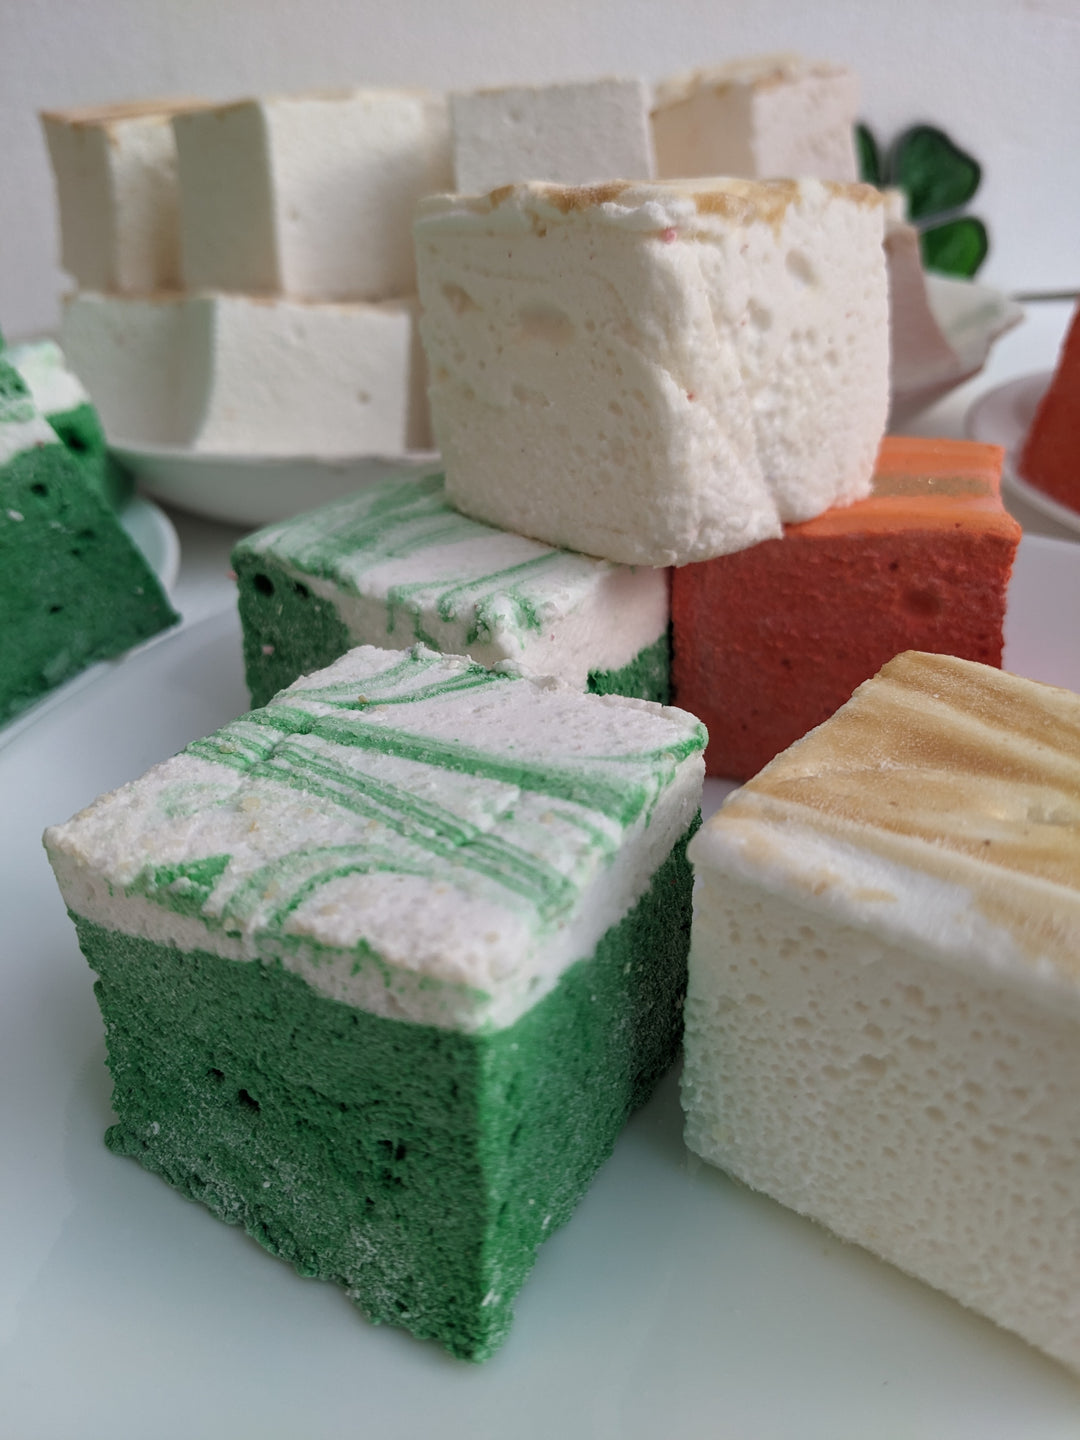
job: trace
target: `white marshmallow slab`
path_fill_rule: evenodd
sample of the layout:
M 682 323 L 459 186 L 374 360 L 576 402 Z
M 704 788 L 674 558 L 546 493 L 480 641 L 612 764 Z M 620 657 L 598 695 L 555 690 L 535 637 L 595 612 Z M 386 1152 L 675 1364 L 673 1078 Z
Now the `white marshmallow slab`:
M 855 74 L 841 66 L 785 54 L 753 58 L 670 78 L 656 88 L 652 120 L 658 175 L 663 178 L 727 175 L 749 178 L 811 177 L 844 182 L 857 181 L 859 173 L 854 138 L 860 89 Z
M 149 297 L 122 297 L 86 291 L 77 294 L 65 304 L 61 327 L 61 345 L 73 369 L 80 375 L 100 416 L 107 436 L 113 443 L 127 442 L 173 445 L 185 444 L 187 407 L 181 392 L 187 300 L 178 294 Z
M 446 465 L 448 496 L 460 509 L 501 528 L 626 564 L 678 565 L 727 553 L 779 534 L 782 522 L 803 520 L 868 493 L 888 403 L 887 301 L 881 197 L 868 186 L 829 186 L 813 180 L 764 184 L 723 180 L 690 185 L 616 183 L 578 190 L 528 183 L 482 197 L 442 196 L 423 201 L 415 228 L 424 342 L 429 362 L 433 428 Z
M 891 662 L 830 720 L 792 747 L 731 798 L 691 845 L 697 875 L 683 1082 L 688 1144 L 706 1159 L 978 1310 L 1078 1370 L 1080 1364 L 1080 984 L 1080 697 L 951 657 L 908 653 Z
M 179 161 L 184 280 L 187 287 L 286 296 L 309 300 L 379 300 L 411 294 L 416 287 L 410 228 L 415 202 L 423 195 L 448 187 L 451 175 L 448 114 L 445 99 L 417 91 L 361 90 L 347 93 L 245 100 L 178 118 L 175 127 Z
M 565 184 L 579 184 L 616 177 L 651 179 L 655 173 L 647 91 L 643 80 L 606 78 L 577 83 L 483 90 L 451 95 L 450 104 L 455 187 L 460 193 L 484 192 L 523 180 L 538 179 Z
M 179 215 L 176 152 L 171 123 L 174 113 L 198 107 L 202 102 L 162 100 L 42 113 L 41 117 L 55 178 L 59 206 L 62 265 L 82 288 L 108 292 L 147 293 L 178 288 L 180 281 Z
M 355 455 L 426 447 L 428 431 L 421 348 L 416 339 L 414 301 L 318 305 L 226 295 L 132 299 L 82 293 L 70 301 L 64 316 L 63 343 L 72 365 L 84 379 L 110 438 L 117 442 L 180 445 L 211 453 L 262 455 Z

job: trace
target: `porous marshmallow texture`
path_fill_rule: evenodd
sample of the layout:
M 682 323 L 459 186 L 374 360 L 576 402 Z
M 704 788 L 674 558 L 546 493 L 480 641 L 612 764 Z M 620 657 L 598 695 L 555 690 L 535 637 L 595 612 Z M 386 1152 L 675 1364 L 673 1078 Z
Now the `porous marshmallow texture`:
M 505 529 L 626 564 L 677 565 L 728 553 L 780 534 L 781 522 L 803 520 L 868 493 L 888 403 L 888 327 L 881 202 L 870 187 L 829 185 L 814 181 L 760 183 L 718 180 L 691 186 L 617 182 L 597 187 L 513 186 L 484 197 L 441 196 L 422 203 L 415 228 L 423 340 L 428 357 L 433 428 L 446 465 L 448 496 L 463 511 Z
M 462 193 L 482 192 L 530 178 L 566 184 L 580 184 L 619 176 L 651 180 L 655 171 L 646 87 L 642 80 L 607 78 L 578 83 L 485 90 L 451 95 L 450 102 L 455 187 Z
M 187 287 L 287 296 L 309 300 L 379 300 L 413 293 L 416 284 L 409 226 L 417 199 L 452 183 L 446 99 L 418 92 L 365 90 L 350 93 L 247 100 L 176 119 L 175 129 L 180 171 L 184 280 Z
M 59 206 L 62 265 L 82 288 L 109 292 L 144 293 L 177 288 L 180 282 L 179 213 L 176 152 L 171 124 L 173 114 L 199 106 L 195 101 L 158 101 L 43 113 L 41 117 L 54 174 Z
M 82 293 L 65 310 L 63 344 L 73 366 L 84 378 L 113 441 L 184 445 L 212 453 L 344 455 L 425 447 L 429 440 L 421 351 L 416 339 L 414 302 L 406 300 L 367 304 L 313 304 L 221 294 L 137 299 Z
M 829 721 L 780 756 L 729 801 L 691 845 L 697 880 L 687 1008 L 683 1092 L 689 1147 L 734 1175 L 938 1288 L 1080 1370 L 1080 1129 L 1075 1100 L 1080 1081 L 1080 697 L 968 662 L 908 652 L 892 662 Z
M 657 87 L 652 118 L 658 175 L 663 178 L 726 175 L 754 178 L 808 177 L 845 182 L 855 181 L 859 174 L 854 135 L 859 95 L 858 82 L 853 72 L 831 63 L 809 61 L 793 54 L 754 58 L 670 78 Z

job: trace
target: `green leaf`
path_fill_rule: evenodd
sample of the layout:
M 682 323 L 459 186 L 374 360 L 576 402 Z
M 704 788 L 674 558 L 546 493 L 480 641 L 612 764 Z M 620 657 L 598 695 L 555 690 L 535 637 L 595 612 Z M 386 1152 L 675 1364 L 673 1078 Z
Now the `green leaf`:
M 855 125 L 855 138 L 860 178 L 865 182 L 879 187 L 883 184 L 880 153 L 875 137 L 865 123 L 860 122 Z
M 960 208 L 974 196 L 981 180 L 981 167 L 975 159 L 962 150 L 941 130 L 926 124 L 911 128 L 899 137 L 892 150 L 890 168 L 895 181 L 908 195 L 909 215 L 912 220 L 938 215 Z
M 967 278 L 973 277 L 985 259 L 989 248 L 988 234 L 984 223 L 975 217 L 965 216 L 924 231 L 920 235 L 922 257 L 925 268 L 937 272 Z

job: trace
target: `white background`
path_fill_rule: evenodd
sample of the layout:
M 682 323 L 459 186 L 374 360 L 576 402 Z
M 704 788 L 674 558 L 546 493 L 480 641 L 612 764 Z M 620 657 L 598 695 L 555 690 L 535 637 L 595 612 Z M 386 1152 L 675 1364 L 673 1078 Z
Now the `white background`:
M 58 268 L 55 203 L 46 153 L 35 115 L 39 109 L 160 95 L 199 94 L 222 99 L 258 92 L 376 84 L 450 88 L 588 77 L 599 73 L 640 74 L 653 81 L 673 71 L 783 47 L 849 63 L 863 79 L 863 115 L 884 137 L 919 119 L 938 123 L 984 164 L 984 182 L 973 209 L 992 226 L 992 253 L 981 277 L 1005 290 L 1080 288 L 1080 0 L 672 0 L 294 0 L 0 0 L 0 325 L 11 339 L 55 327 L 65 280 Z

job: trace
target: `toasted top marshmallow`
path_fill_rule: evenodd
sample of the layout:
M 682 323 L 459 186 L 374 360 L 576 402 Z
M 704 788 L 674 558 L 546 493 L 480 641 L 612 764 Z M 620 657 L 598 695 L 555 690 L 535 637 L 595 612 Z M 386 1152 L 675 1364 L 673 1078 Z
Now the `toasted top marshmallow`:
M 1064 999 L 1080 1007 L 1080 696 L 950 656 L 907 652 L 889 663 L 830 719 L 783 753 L 733 796 L 693 842 L 694 863 L 734 874 L 804 904 L 995 980 L 1011 982 L 1050 1006 Z

